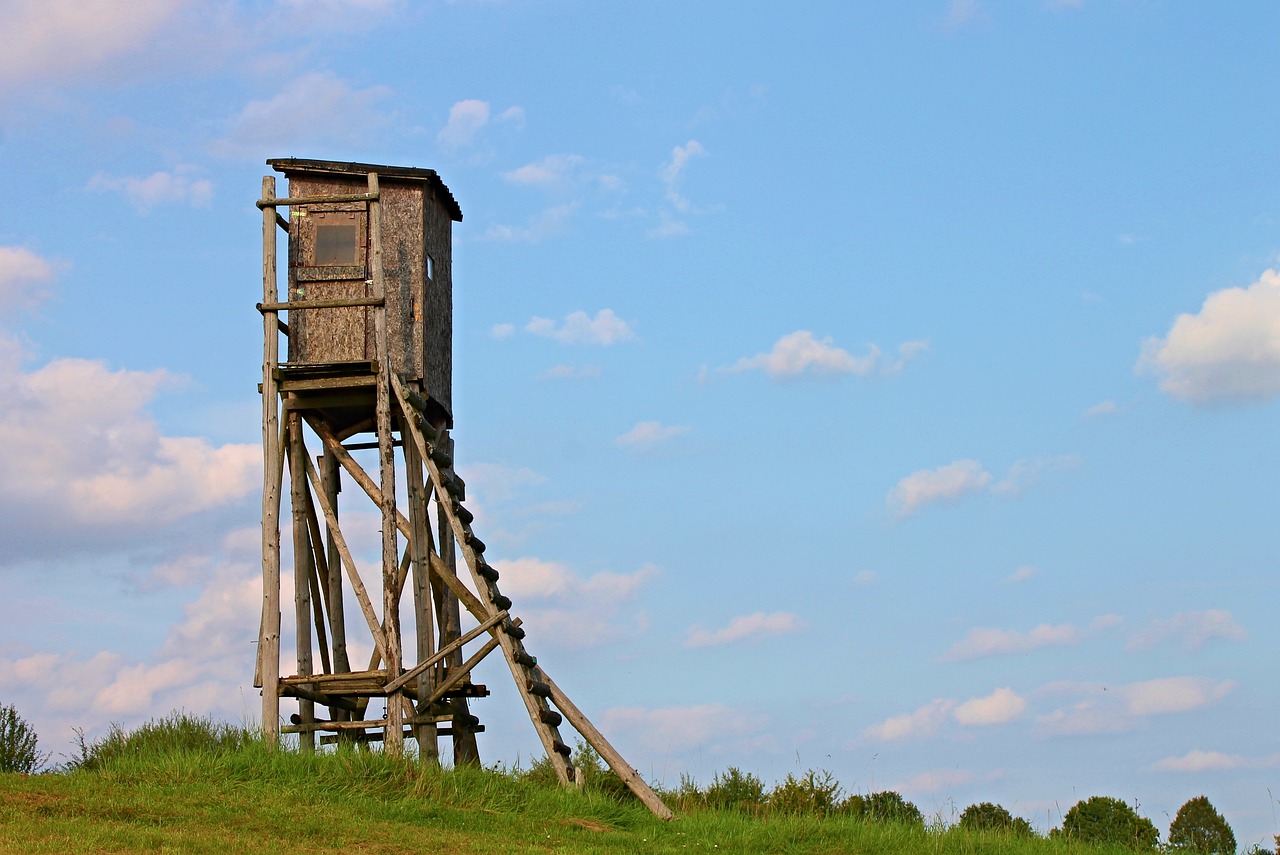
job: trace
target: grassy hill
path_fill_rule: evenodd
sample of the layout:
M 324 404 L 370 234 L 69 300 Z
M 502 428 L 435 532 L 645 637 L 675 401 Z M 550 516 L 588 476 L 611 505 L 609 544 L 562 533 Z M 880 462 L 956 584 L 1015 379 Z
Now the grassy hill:
M 872 821 L 848 815 L 782 814 L 675 804 L 682 817 L 670 823 L 657 820 L 637 802 L 611 794 L 603 784 L 577 791 L 546 784 L 534 775 L 476 768 L 445 770 L 364 750 L 303 756 L 293 751 L 270 751 L 246 734 L 226 728 L 210 736 L 154 732 L 142 741 L 119 732 L 84 750 L 70 771 L 36 775 L 0 774 L 0 853 L 158 852 L 227 853 L 287 851 L 363 853 L 670 852 L 902 853 L 1044 855 L 1126 852 L 1122 849 L 1100 849 L 1065 840 Z

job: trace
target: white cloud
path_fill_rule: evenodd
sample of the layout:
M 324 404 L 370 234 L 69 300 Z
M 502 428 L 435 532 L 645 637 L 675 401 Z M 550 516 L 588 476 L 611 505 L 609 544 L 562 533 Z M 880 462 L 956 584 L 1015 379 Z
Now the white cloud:
M 508 323 L 499 323 L 492 326 L 490 330 L 490 336 L 497 340 L 503 340 L 509 338 L 514 335 L 516 329 L 514 324 Z
M 585 161 L 580 155 L 551 155 L 538 162 L 526 165 L 502 174 L 503 179 L 515 185 L 549 188 L 562 185 L 569 181 Z
M 576 365 L 563 363 L 552 366 L 538 375 L 540 379 L 559 380 L 572 380 L 597 379 L 602 376 L 603 370 L 601 366 L 592 364 Z
M 436 138 L 445 149 L 457 149 L 471 142 L 479 131 L 488 123 L 490 115 L 490 106 L 488 102 L 476 99 L 466 99 L 455 103 L 451 108 L 447 122 Z
M 978 0 L 952 0 L 943 24 L 950 28 L 960 27 L 983 19 L 986 15 Z
M 529 333 L 568 344 L 590 344 L 606 346 L 635 339 L 635 335 L 628 323 L 620 318 L 609 308 L 599 310 L 593 318 L 582 311 L 571 312 L 560 324 L 549 318 L 533 317 L 524 328 Z
M 689 431 L 688 426 L 670 425 L 664 425 L 656 421 L 644 421 L 639 423 L 615 440 L 615 445 L 642 451 L 651 449 Z
M 1266 768 L 1280 766 L 1280 754 L 1275 754 L 1262 758 L 1250 758 L 1240 755 L 1194 749 L 1181 756 L 1165 758 L 1155 763 L 1151 768 L 1158 771 L 1185 773 L 1197 773 L 1234 770 L 1248 768 Z
M 735 617 L 725 627 L 714 630 L 708 630 L 702 627 L 693 627 L 689 632 L 684 645 L 687 649 L 722 645 L 798 632 L 805 627 L 803 623 L 795 614 L 784 612 L 769 613 L 757 612 L 752 614 Z
M 998 496 L 1017 497 L 1027 489 L 1040 483 L 1045 473 L 1068 470 L 1079 465 L 1081 459 L 1072 454 L 1054 457 L 1016 460 L 1004 477 L 997 481 L 977 460 L 963 459 L 929 470 L 919 470 L 902 479 L 887 495 L 886 503 L 899 519 L 906 517 L 929 505 L 953 502 L 966 495 L 987 492 Z
M 1075 626 L 1068 624 L 1054 626 L 1042 624 L 1027 632 L 1022 632 L 985 627 L 974 628 L 963 638 L 952 645 L 942 657 L 947 661 L 964 661 L 992 656 L 1021 653 L 1048 646 L 1075 645 L 1081 640 L 1081 633 Z
M 919 470 L 903 478 L 889 493 L 887 502 L 899 518 L 906 517 L 929 505 L 954 501 L 965 495 L 986 489 L 993 479 L 977 460 L 963 459 L 929 470 Z
M 563 233 L 569 221 L 579 208 L 579 202 L 573 201 L 545 209 L 532 217 L 527 226 L 513 226 L 502 224 L 490 226 L 480 238 L 484 240 L 502 242 L 520 242 L 533 243 Z
M 165 437 L 144 407 L 160 388 L 174 379 L 164 372 L 111 371 L 99 362 L 79 359 L 56 359 L 28 374 L 16 357 L 0 364 L 0 527 L 10 542 L 10 554 L 18 543 L 38 552 L 54 519 L 60 532 L 69 523 L 80 533 L 146 529 L 240 500 L 258 489 L 261 467 L 259 446 L 247 444 L 214 445 L 202 437 Z
M 1135 716 L 1161 715 L 1189 711 L 1215 703 L 1235 689 L 1236 685 L 1232 680 L 1217 682 L 1207 678 L 1189 677 L 1176 677 L 1149 680 L 1131 684 L 1118 688 L 1118 694 L 1124 701 L 1128 712 Z
M 1211 639 L 1226 639 L 1244 642 L 1248 637 L 1247 632 L 1234 619 L 1229 611 L 1217 609 L 1179 613 L 1168 619 L 1155 622 L 1130 638 L 1125 647 L 1129 651 L 1145 650 L 1167 640 L 1179 640 L 1188 649 L 1198 649 Z
M 1157 375 L 1162 391 L 1177 399 L 1199 405 L 1269 399 L 1280 393 L 1280 271 L 1269 269 L 1247 288 L 1228 288 L 1210 294 L 1197 314 L 1180 314 L 1165 338 L 1149 338 L 1144 343 L 1136 370 Z
M 1006 584 L 1017 584 L 1028 581 L 1038 575 L 1040 571 L 1032 565 L 1022 565 L 1002 581 Z
M 863 737 L 879 741 L 893 741 L 924 738 L 936 735 L 956 707 L 956 700 L 941 698 L 920 707 L 913 712 L 889 718 L 879 723 L 869 726 L 861 732 Z
M 992 493 L 1002 495 L 1018 495 L 1028 488 L 1040 483 L 1043 473 L 1068 470 L 1077 467 L 1081 460 L 1075 455 L 1064 455 L 1055 457 L 1027 459 L 1015 461 L 1004 478 L 991 486 Z
M 769 352 L 741 358 L 731 366 L 720 369 L 721 372 L 732 373 L 760 370 L 775 379 L 786 379 L 806 375 L 831 376 L 844 375 L 867 376 L 876 372 L 883 374 L 899 373 L 910 358 L 928 348 L 925 343 L 917 341 L 906 342 L 899 347 L 899 359 L 887 364 L 879 347 L 870 344 L 866 356 L 856 357 L 836 345 L 830 336 L 818 340 L 809 330 L 799 330 L 780 337 Z
M 1119 406 L 1113 400 L 1105 400 L 1091 406 L 1085 410 L 1084 415 L 1087 418 L 1093 418 L 1105 415 L 1113 414 L 1119 412 Z
M 965 726 L 988 726 L 1008 723 L 1021 717 L 1027 706 L 1027 700 L 1009 688 L 999 688 L 988 696 L 972 699 L 961 704 L 954 709 L 953 716 L 958 723 Z
M 126 176 L 114 176 L 98 173 L 88 182 L 87 189 L 97 191 L 121 191 L 139 212 L 146 212 L 160 204 L 169 203 L 187 203 L 194 207 L 206 207 L 210 204 L 213 193 L 213 185 L 210 180 L 198 177 L 198 170 L 193 166 L 179 165 L 172 172 L 158 171 L 146 177 Z
M 1042 693 L 1074 695 L 1082 699 L 1036 718 L 1036 733 L 1041 736 L 1066 736 L 1126 732 L 1140 726 L 1145 718 L 1193 711 L 1217 703 L 1233 691 L 1237 685 L 1232 681 L 1218 681 L 1201 677 L 1182 676 L 1155 679 L 1125 684 L 1080 683 L 1053 683 L 1042 688 Z
M 666 198 L 676 210 L 682 213 L 690 212 L 692 206 L 680 191 L 680 185 L 684 174 L 693 158 L 707 156 L 705 148 L 696 140 L 690 140 L 683 146 L 676 145 L 672 150 L 670 160 L 663 165 L 659 173 L 666 190 Z
M 28 308 L 42 302 L 48 295 L 47 285 L 54 277 L 54 265 L 31 250 L 18 246 L 0 246 L 0 318 L 11 307 Z
M 622 707 L 606 710 L 601 720 L 602 729 L 611 734 L 617 733 L 639 742 L 649 751 L 664 756 L 672 752 L 682 753 L 697 748 L 714 746 L 717 741 L 732 737 L 740 737 L 760 730 L 765 722 L 764 717 L 718 703 L 649 709 L 639 707 Z
M 0 32 L 5 32 L 5 49 L 0 52 L 0 86 L 50 79 L 60 79 L 91 71 L 116 57 L 136 52 L 149 42 L 168 18 L 183 5 L 182 0 L 133 0 L 124 4 L 111 0 L 41 0 L 37 2 L 11 2 L 0 4 Z
M 920 773 L 892 787 L 893 791 L 911 794 L 919 793 L 932 795 L 940 792 L 964 786 L 974 781 L 974 774 L 968 770 L 958 769 L 935 769 Z
M 361 145 L 387 124 L 387 119 L 374 108 L 390 94 L 389 87 L 377 86 L 357 90 L 331 72 L 310 72 L 289 82 L 271 99 L 250 101 L 237 117 L 230 121 L 227 135 L 212 146 L 219 155 L 259 158 L 304 146 L 330 147 Z
M 645 625 L 648 617 L 642 612 L 624 610 L 624 606 L 636 597 L 642 587 L 660 574 L 656 565 L 647 564 L 631 574 L 600 572 L 585 578 L 578 576 L 565 564 L 528 557 L 492 561 L 493 566 L 499 571 L 501 589 L 516 603 L 527 624 L 545 643 L 563 647 L 586 647 L 616 640 Z

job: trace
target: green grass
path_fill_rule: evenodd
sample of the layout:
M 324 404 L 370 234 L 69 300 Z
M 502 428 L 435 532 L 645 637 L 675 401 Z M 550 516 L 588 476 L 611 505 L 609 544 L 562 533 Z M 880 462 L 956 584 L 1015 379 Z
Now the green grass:
M 158 852 L 229 853 L 283 851 L 366 853 L 669 852 L 904 853 L 1031 855 L 1084 855 L 1125 850 L 1103 850 L 1063 841 L 873 822 L 849 816 L 759 815 L 736 810 L 688 809 L 674 822 L 660 822 L 635 801 L 621 801 L 601 791 L 566 790 L 511 772 L 472 768 L 443 770 L 368 750 L 309 755 L 284 750 L 270 751 L 259 741 L 215 726 L 191 727 L 179 716 L 153 723 L 144 735 L 117 732 L 83 750 L 70 771 L 30 776 L 0 774 L 0 853 Z

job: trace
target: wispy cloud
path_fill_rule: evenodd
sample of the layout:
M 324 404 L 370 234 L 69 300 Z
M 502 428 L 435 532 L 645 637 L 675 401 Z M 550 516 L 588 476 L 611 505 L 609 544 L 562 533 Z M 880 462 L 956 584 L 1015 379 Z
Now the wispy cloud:
M 1022 565 L 1003 580 L 1003 584 L 1019 584 L 1028 581 L 1041 573 L 1036 567 L 1029 565 Z
M 973 698 L 962 702 L 951 698 L 938 698 L 910 712 L 888 718 L 864 729 L 861 734 L 862 738 L 877 741 L 903 741 L 929 738 L 937 735 L 951 723 L 964 727 L 985 727 L 1007 724 L 1022 718 L 1027 706 L 1027 700 L 1010 688 L 997 688 L 990 694 Z
M 689 427 L 677 425 L 664 425 L 657 421 L 642 421 L 616 439 L 615 444 L 622 447 L 640 451 L 649 450 L 689 431 Z
M 917 470 L 904 478 L 888 493 L 887 502 L 899 518 L 906 517 L 929 505 L 953 502 L 965 495 L 983 491 L 992 483 L 993 476 L 983 468 L 979 460 L 963 459 L 931 469 Z
M 749 640 L 794 633 L 803 629 L 804 625 L 798 616 L 787 612 L 779 612 L 769 613 L 758 612 L 733 618 L 725 627 L 714 630 L 708 630 L 702 627 L 694 627 L 689 631 L 685 644 L 685 648 L 696 648 L 729 644 Z
M 388 124 L 389 117 L 379 112 L 375 106 L 389 96 L 391 90 L 383 85 L 357 89 L 330 72 L 311 72 L 289 81 L 274 97 L 250 101 L 238 115 L 229 121 L 226 135 L 213 145 L 213 151 L 221 155 L 260 158 L 263 152 L 295 149 L 301 146 L 348 146 L 361 144 Z M 334 116 L 341 116 L 343 121 L 334 121 Z
M 1042 624 L 1024 632 L 987 627 L 977 627 L 970 630 L 965 637 L 951 645 L 942 658 L 946 661 L 966 661 L 994 656 L 1022 653 L 1049 646 L 1065 646 L 1078 644 L 1083 636 L 1078 628 L 1070 624 L 1053 625 Z
M 835 345 L 832 337 L 817 338 L 810 330 L 799 330 L 780 337 L 770 351 L 740 359 L 732 365 L 719 369 L 720 373 L 736 373 L 760 370 L 773 379 L 782 380 L 808 376 L 835 376 L 844 375 L 867 376 L 874 373 L 890 374 L 899 372 L 912 357 L 927 349 L 927 344 L 917 341 L 907 342 L 900 346 L 897 361 L 886 362 L 880 347 L 869 345 L 866 355 L 858 357 Z
M 1098 683 L 1056 683 L 1045 687 L 1042 691 L 1049 694 L 1076 695 L 1080 700 L 1036 718 L 1036 734 L 1042 736 L 1071 736 L 1125 732 L 1140 726 L 1145 718 L 1188 712 L 1214 704 L 1223 699 L 1236 688 L 1236 682 L 1189 676 L 1181 676 L 1114 685 Z
M 1247 288 L 1228 288 L 1210 294 L 1197 314 L 1180 314 L 1164 338 L 1151 337 L 1145 341 L 1135 370 L 1157 376 L 1161 390 L 1176 399 L 1199 405 L 1266 400 L 1280 394 L 1280 271 L 1269 269 Z
M 1248 633 L 1234 619 L 1229 611 L 1216 609 L 1197 611 L 1181 612 L 1168 619 L 1157 621 L 1131 637 L 1126 645 L 1128 651 L 1145 650 L 1167 641 L 1178 641 L 1187 649 L 1197 650 L 1212 639 L 1224 639 L 1238 641 L 1248 640 Z
M 490 103 L 477 99 L 465 99 L 455 103 L 451 106 L 448 119 L 437 135 L 437 140 L 445 149 L 456 149 L 470 143 L 481 129 L 490 121 Z
M 635 339 L 636 335 L 628 323 L 616 315 L 610 308 L 600 309 L 593 318 L 583 311 L 571 312 L 561 323 L 549 318 L 535 317 L 524 326 L 525 331 L 537 336 L 548 338 L 567 344 L 586 344 L 606 346 Z
M 1181 773 L 1198 773 L 1269 768 L 1280 766 L 1280 753 L 1258 758 L 1250 758 L 1242 755 L 1194 749 L 1183 755 L 1167 757 L 1153 764 L 1151 768 L 1157 771 Z
M 608 732 L 623 734 L 645 746 L 647 750 L 666 755 L 673 751 L 681 753 L 700 748 L 715 748 L 717 743 L 738 739 L 761 730 L 766 722 L 765 716 L 717 703 L 677 707 L 667 707 L 651 709 L 640 707 L 617 707 L 605 711 L 601 723 Z
M 11 308 L 29 308 L 44 301 L 49 293 L 49 285 L 55 277 L 55 264 L 31 250 L 20 246 L 0 246 L 0 318 Z
M 200 177 L 200 169 L 189 165 L 180 165 L 169 171 L 158 171 L 144 177 L 134 176 L 114 176 L 103 173 L 96 173 L 87 184 L 87 189 L 100 192 L 107 191 L 121 192 L 138 212 L 145 213 L 159 205 L 169 203 L 184 203 L 196 207 L 208 207 L 213 197 L 213 184 L 209 179 Z

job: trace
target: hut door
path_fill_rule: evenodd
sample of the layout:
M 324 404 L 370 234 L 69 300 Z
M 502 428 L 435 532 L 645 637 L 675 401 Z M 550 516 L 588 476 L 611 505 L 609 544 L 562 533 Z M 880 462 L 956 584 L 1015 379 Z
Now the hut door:
M 320 300 L 369 296 L 367 261 L 367 210 L 363 203 L 343 204 L 316 205 L 293 213 L 291 236 L 297 242 L 292 257 L 291 300 Z M 368 307 L 346 307 L 333 309 L 312 309 L 294 313 L 290 320 L 290 361 L 308 363 L 346 362 L 373 359 L 372 319 Z

